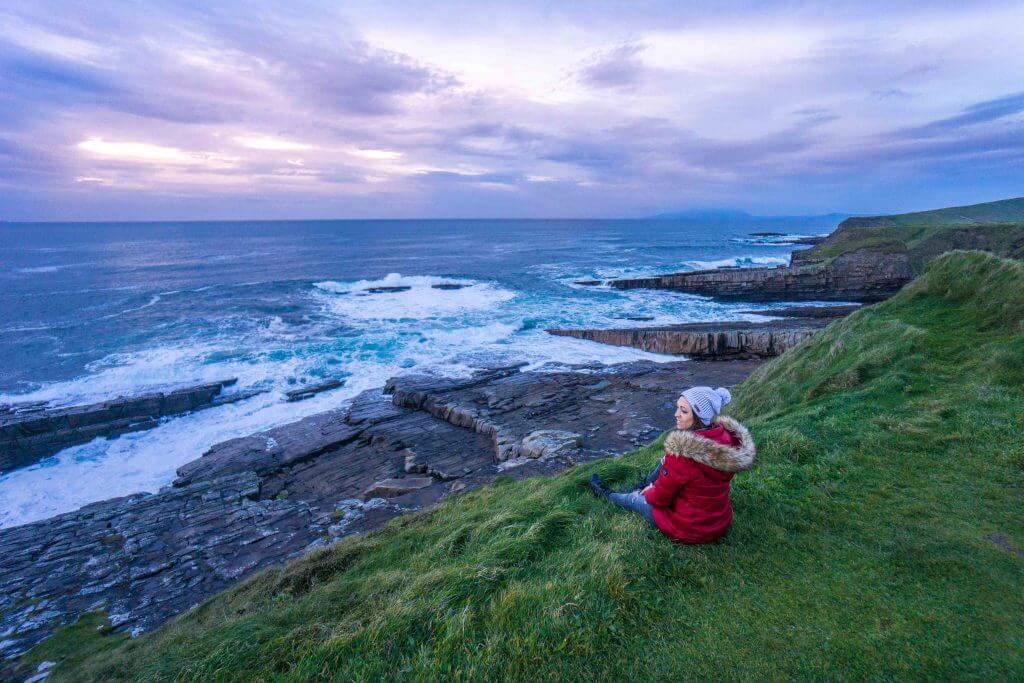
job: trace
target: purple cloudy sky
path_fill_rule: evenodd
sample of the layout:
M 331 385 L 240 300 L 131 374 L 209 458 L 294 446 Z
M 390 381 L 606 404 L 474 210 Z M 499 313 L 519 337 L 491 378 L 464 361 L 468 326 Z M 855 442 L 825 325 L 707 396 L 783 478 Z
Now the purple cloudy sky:
M 756 213 L 893 212 L 1024 195 L 1024 3 L 782 2 L 778 3 L 608 2 L 352 1 L 226 2 L 5 0 L 0 12 L 0 220 L 335 217 L 625 217 L 698 207 L 738 208 Z

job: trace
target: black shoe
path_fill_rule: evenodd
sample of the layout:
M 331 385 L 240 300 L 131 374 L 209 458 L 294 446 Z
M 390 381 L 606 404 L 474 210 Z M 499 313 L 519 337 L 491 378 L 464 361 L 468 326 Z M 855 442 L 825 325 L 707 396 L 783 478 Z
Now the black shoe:
M 599 497 L 607 497 L 610 492 L 608 488 L 598 474 L 593 474 L 589 479 L 589 484 L 592 492 Z

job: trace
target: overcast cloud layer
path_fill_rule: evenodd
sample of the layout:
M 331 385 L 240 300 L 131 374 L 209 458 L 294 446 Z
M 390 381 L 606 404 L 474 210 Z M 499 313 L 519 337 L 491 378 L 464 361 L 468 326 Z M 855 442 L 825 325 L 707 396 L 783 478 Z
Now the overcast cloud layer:
M 697 207 L 731 207 L 758 213 L 894 212 L 1024 195 L 1024 3 L 828 3 L 713 3 L 714 11 L 675 2 L 507 3 L 295 2 L 9 2 L 0 11 L 0 220 L 381 217 L 627 217 Z

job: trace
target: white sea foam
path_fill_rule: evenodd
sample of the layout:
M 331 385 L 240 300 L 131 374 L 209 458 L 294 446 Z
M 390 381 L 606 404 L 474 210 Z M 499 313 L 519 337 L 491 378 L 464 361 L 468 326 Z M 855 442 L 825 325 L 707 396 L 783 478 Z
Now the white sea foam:
M 800 240 L 809 236 L 818 237 L 826 237 L 831 233 L 823 233 L 814 235 L 798 234 L 768 235 L 731 238 L 731 241 L 738 243 L 763 246 L 787 246 L 796 244 Z
M 658 362 L 673 362 L 681 360 L 680 357 L 651 353 L 626 347 L 620 347 L 567 337 L 550 335 L 542 330 L 534 330 L 511 340 L 508 346 L 509 356 L 529 363 L 523 370 L 549 369 L 554 370 L 561 366 L 595 363 L 606 365 L 643 360 Z
M 457 278 L 448 278 L 436 276 L 408 276 L 397 273 L 391 273 L 382 278 L 374 280 L 361 280 L 349 282 L 325 281 L 314 283 L 314 287 L 334 293 L 362 292 L 370 289 L 384 287 L 430 287 L 436 284 L 449 283 L 467 285 L 476 284 L 473 280 Z
M 22 268 L 18 268 L 15 272 L 26 274 L 37 274 L 54 273 L 69 266 L 64 265 L 53 265 L 49 266 L 30 267 Z
M 86 365 L 88 374 L 68 381 L 47 383 L 30 392 L 14 394 L 0 393 L 0 403 L 14 403 L 26 401 L 46 401 L 56 406 L 96 402 L 117 396 L 132 395 L 174 386 L 217 381 L 233 376 L 223 365 L 204 364 L 204 359 L 218 349 L 212 345 L 198 345 L 193 347 L 159 348 L 132 353 L 115 353 Z
M 424 339 L 434 345 L 440 344 L 451 347 L 453 351 L 459 348 L 469 348 L 498 342 L 511 336 L 520 329 L 521 323 L 511 323 L 496 322 L 485 325 L 450 329 L 440 329 L 423 332 Z
M 710 269 L 786 265 L 790 262 L 788 257 L 742 255 L 729 258 L 705 261 L 701 260 L 694 260 L 658 267 L 646 267 L 630 266 L 597 268 L 589 272 L 574 271 L 568 274 L 556 264 L 547 264 L 535 269 L 543 273 L 556 273 L 555 278 L 562 284 L 576 290 L 606 290 L 610 289 L 606 284 L 598 285 L 579 285 L 579 281 L 599 280 L 603 283 L 607 280 L 652 277 L 691 270 L 705 270 Z
M 162 301 L 164 296 L 176 293 L 176 290 L 164 293 L 152 295 L 149 301 L 143 305 L 127 309 L 101 317 L 101 319 L 111 319 L 119 317 L 125 314 L 140 311 L 155 305 Z
M 789 257 L 745 256 L 738 256 L 730 258 L 707 261 L 694 260 L 685 262 L 686 265 L 698 270 L 713 269 L 717 269 L 725 267 L 749 267 L 766 266 L 789 265 Z
M 461 279 L 426 276 L 409 276 L 393 273 L 378 280 L 362 280 L 350 283 L 331 281 L 316 282 L 313 286 L 324 293 L 331 312 L 353 321 L 369 321 L 414 319 L 418 320 L 488 309 L 515 297 L 515 293 L 494 284 Z M 408 287 L 407 291 L 377 292 L 368 291 L 380 287 Z M 458 289 L 440 289 L 433 286 L 446 283 L 465 285 Z

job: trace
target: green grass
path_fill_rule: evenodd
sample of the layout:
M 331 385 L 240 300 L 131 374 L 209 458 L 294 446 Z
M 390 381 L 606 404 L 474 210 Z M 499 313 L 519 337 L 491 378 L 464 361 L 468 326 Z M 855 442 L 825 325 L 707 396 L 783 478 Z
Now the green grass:
M 1024 197 L 1020 197 L 972 205 L 961 206 L 918 212 L 884 216 L 854 217 L 843 221 L 849 225 L 882 226 L 888 227 L 903 226 L 942 226 L 1021 222 L 1024 221 Z
M 861 310 L 757 371 L 735 392 L 734 413 L 752 429 L 760 447 L 760 467 L 733 480 L 735 523 L 723 541 L 705 546 L 676 546 L 632 516 L 588 495 L 584 482 L 595 471 L 616 483 L 633 480 L 657 460 L 658 445 L 551 477 L 500 483 L 453 498 L 430 512 L 396 519 L 380 532 L 346 540 L 285 567 L 260 574 L 153 633 L 130 641 L 117 640 L 96 655 L 65 659 L 50 680 L 485 680 L 872 679 L 1024 679 L 1024 558 L 988 539 L 994 533 L 1019 549 L 1024 540 L 1024 264 L 975 252 L 953 252 L 933 261 L 926 274 L 885 303 Z M 96 631 L 88 647 L 112 640 Z
M 104 656 L 104 654 L 115 649 L 128 638 L 128 634 L 111 632 L 108 616 L 103 611 L 84 613 L 75 623 L 62 629 L 57 637 L 53 637 L 41 643 L 22 658 L 20 664 L 23 672 L 34 672 L 37 666 L 45 661 L 62 662 L 65 668 L 70 669 L 81 664 L 83 660 L 95 655 Z

